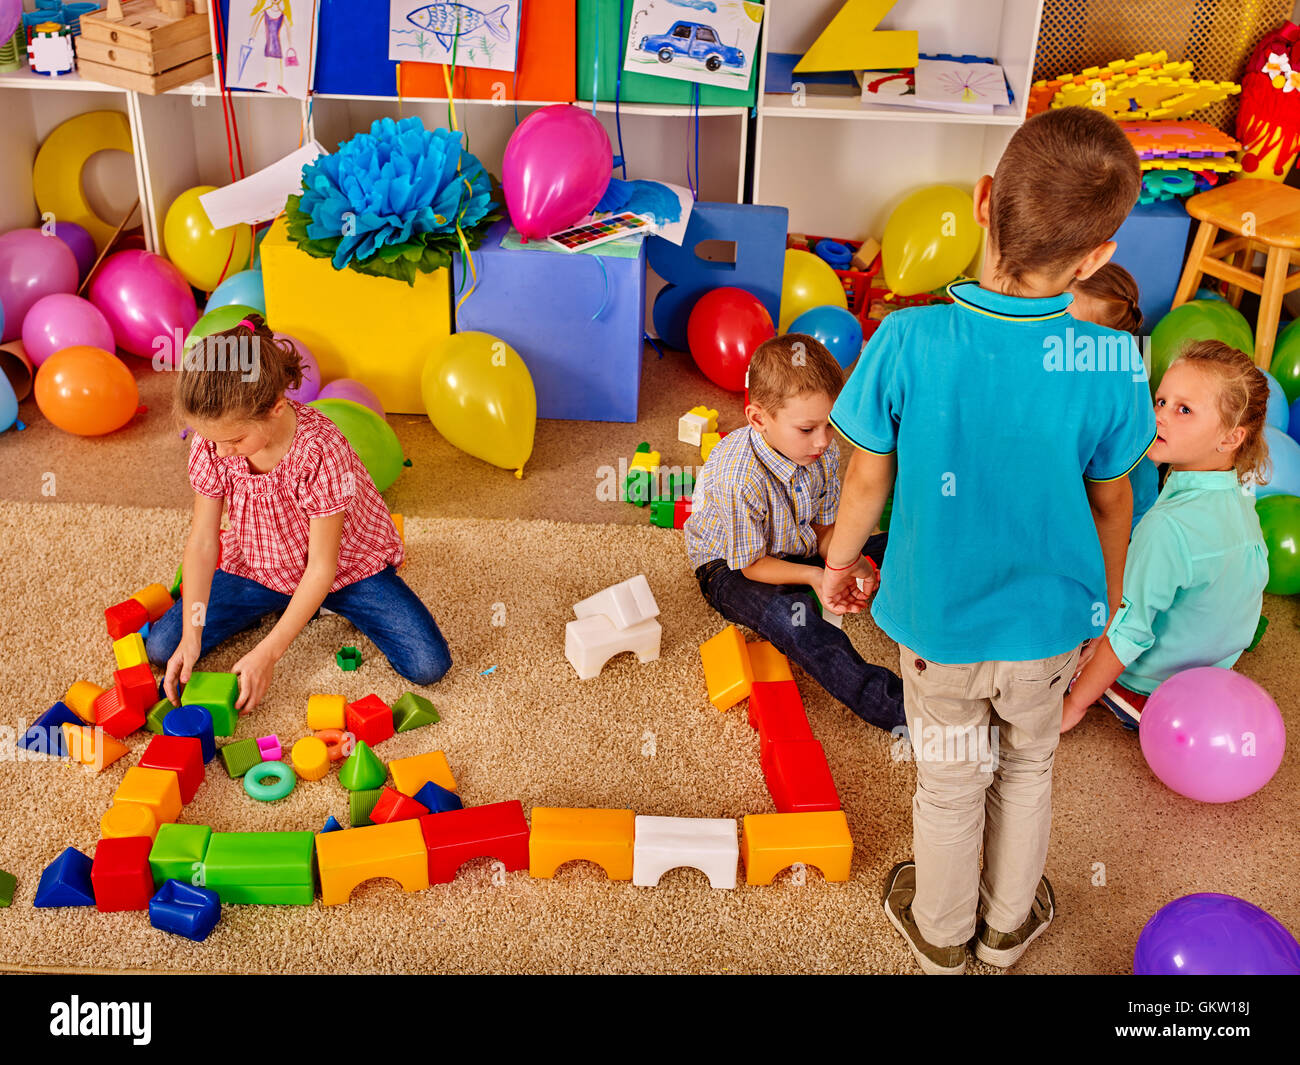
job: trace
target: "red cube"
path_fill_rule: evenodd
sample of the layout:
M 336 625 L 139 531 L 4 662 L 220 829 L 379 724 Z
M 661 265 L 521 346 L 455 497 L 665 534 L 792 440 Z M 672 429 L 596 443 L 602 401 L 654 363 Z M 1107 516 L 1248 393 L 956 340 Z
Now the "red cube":
M 395 734 L 393 715 L 392 709 L 375 694 L 370 694 L 364 698 L 348 705 L 345 714 L 347 730 L 353 734 L 357 740 L 363 740 L 372 747 Z
M 205 776 L 201 742 L 197 737 L 158 735 L 151 740 L 138 764 L 142 767 L 173 771 L 177 774 L 183 803 L 187 804 L 192 801 Z
M 401 820 L 412 819 L 429 815 L 429 809 L 414 799 L 401 794 L 391 787 L 385 786 L 369 817 L 375 824 L 396 822 Z
M 833 779 L 821 744 L 815 740 L 773 741 L 766 745 L 761 756 L 761 765 L 769 791 L 779 813 L 840 810 L 840 803 Z
M 104 614 L 109 635 L 115 641 L 140 630 L 149 620 L 148 610 L 141 603 L 132 598 L 105 609 Z
M 92 865 L 91 877 L 96 907 L 101 912 L 133 910 L 147 910 L 154 891 L 149 855 L 153 842 L 149 837 L 122 837 L 100 839 Z
M 95 723 L 109 735 L 122 739 L 144 726 L 146 719 L 145 713 L 123 705 L 117 686 L 102 692 L 93 702 L 93 712 Z
M 142 663 L 113 672 L 114 682 L 119 702 L 125 707 L 145 714 L 159 701 L 157 683 L 148 664 Z

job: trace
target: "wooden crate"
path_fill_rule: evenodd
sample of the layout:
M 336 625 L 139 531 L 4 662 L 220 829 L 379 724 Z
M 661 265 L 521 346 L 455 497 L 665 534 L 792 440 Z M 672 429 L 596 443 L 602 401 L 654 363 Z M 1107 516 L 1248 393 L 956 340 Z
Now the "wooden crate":
M 108 9 L 81 17 L 82 32 L 77 41 L 78 69 L 84 77 L 147 94 L 157 94 L 191 82 L 213 70 L 206 0 L 108 0 Z

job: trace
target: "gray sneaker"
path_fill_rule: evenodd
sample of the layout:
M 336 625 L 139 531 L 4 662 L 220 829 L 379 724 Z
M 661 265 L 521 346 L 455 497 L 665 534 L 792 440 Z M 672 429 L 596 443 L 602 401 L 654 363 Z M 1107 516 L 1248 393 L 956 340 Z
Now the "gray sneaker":
M 907 861 L 896 864 L 886 877 L 883 895 L 883 908 L 890 922 L 906 941 L 922 970 L 929 975 L 961 975 L 965 971 L 967 956 L 965 945 L 939 947 L 931 944 L 923 938 L 912 915 L 911 908 L 916 889 L 915 861 Z
M 1055 915 L 1054 891 L 1045 874 L 1040 880 L 1029 914 L 1024 923 L 1013 932 L 1001 932 L 989 926 L 981 917 L 975 940 L 975 955 L 979 960 L 991 965 L 1003 968 L 1011 966 L 1021 957 L 1028 945 L 1048 928 Z

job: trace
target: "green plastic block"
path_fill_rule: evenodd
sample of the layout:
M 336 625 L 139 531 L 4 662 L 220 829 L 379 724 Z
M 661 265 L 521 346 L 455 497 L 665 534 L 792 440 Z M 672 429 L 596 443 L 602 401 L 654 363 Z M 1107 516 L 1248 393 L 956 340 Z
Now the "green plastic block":
M 691 496 L 694 488 L 694 475 L 689 471 L 683 471 L 669 475 L 669 496 L 672 501 Z
M 215 736 L 233 736 L 238 715 L 235 706 L 239 691 L 237 675 L 230 673 L 194 672 L 185 686 L 181 701 L 183 706 L 201 706 L 208 709 L 213 719 Z
M 400 733 L 440 721 L 440 716 L 431 701 L 412 692 L 407 692 L 393 704 L 394 718 L 396 731 Z
M 182 569 L 183 563 L 178 565 L 172 584 L 169 589 L 169 593 L 174 600 L 179 597 L 182 583 Z
M 220 756 L 231 779 L 244 776 L 248 771 L 263 760 L 256 739 L 248 738 L 225 745 L 220 750 Z
M 354 646 L 345 646 L 336 653 L 336 664 L 344 671 L 356 671 L 363 660 L 358 648 Z
M 348 791 L 359 791 L 381 787 L 385 783 L 388 774 L 385 763 L 378 757 L 364 741 L 360 740 L 356 743 L 353 753 L 344 763 L 339 772 L 339 782 Z
M 204 886 L 216 892 L 224 904 L 288 904 L 309 905 L 314 901 L 315 883 L 313 871 L 314 832 L 232 832 L 212 834 L 204 862 Z
M 370 815 L 383 792 L 382 788 L 352 791 L 349 797 L 350 823 L 352 828 L 357 828 L 373 825 Z
M 671 500 L 655 500 L 650 502 L 650 519 L 652 524 L 662 528 L 673 528 L 675 517 L 675 502 Z
M 0 908 L 10 907 L 17 884 L 17 880 L 14 875 L 0 869 Z
M 175 708 L 169 700 L 164 698 L 158 701 L 149 711 L 146 718 L 146 726 L 149 731 L 159 735 L 163 734 L 163 723 L 167 714 Z
M 210 826 L 202 825 L 165 823 L 160 826 L 149 855 L 150 868 L 155 885 L 159 886 L 168 879 L 176 879 L 188 884 L 195 884 L 195 873 L 201 872 L 212 833 Z

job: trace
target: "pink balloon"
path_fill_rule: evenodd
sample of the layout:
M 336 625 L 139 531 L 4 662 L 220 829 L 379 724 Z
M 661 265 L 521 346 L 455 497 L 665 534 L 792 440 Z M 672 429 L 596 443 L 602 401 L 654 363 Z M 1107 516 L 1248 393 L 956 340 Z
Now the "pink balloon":
M 59 293 L 44 297 L 36 302 L 27 313 L 22 326 L 22 340 L 26 353 L 35 366 L 39 366 L 54 353 L 67 347 L 88 346 L 113 352 L 115 348 L 114 335 L 104 315 L 91 302 L 71 294 Z
M 1220 667 L 1201 667 L 1182 671 L 1162 683 L 1148 700 L 1141 714 L 1139 734 L 1142 752 L 1154 774 L 1172 790 L 1195 800 L 1215 803 L 1230 802 L 1249 796 L 1267 784 L 1280 766 L 1286 744 L 1285 727 L 1277 705 L 1264 689 L 1244 675 Z
M 333 381 L 321 388 L 317 397 L 318 399 L 337 398 L 350 400 L 370 408 L 382 418 L 387 418 L 379 398 L 367 387 L 355 380 L 345 378 Z
M 542 238 L 578 221 L 594 208 L 607 188 L 612 170 L 612 151 L 606 130 L 590 113 L 570 104 L 557 104 L 537 110 L 522 121 L 508 140 L 503 159 L 503 187 L 511 222 L 525 239 Z
M 7 42 L 13 35 L 20 23 L 23 10 L 22 0 L 0 0 L 0 41 Z
M 47 236 L 37 228 L 12 230 L 0 237 L 0 304 L 3 308 L 3 332 L 1 342 L 9 342 L 20 337 L 25 316 L 34 304 L 45 296 L 57 293 L 75 293 L 78 286 L 77 260 L 68 245 L 53 235 Z
M 160 345 L 173 354 L 182 350 L 184 339 L 200 316 L 193 293 L 178 269 L 163 257 L 146 251 L 128 250 L 111 255 L 101 265 L 90 284 L 88 294 L 91 302 L 102 311 L 114 333 L 117 346 L 132 354 L 148 358 L 160 351 Z
M 278 340 L 290 343 L 298 353 L 302 374 L 302 383 L 299 388 L 287 390 L 286 396 L 301 403 L 306 403 L 318 398 L 321 387 L 321 377 L 319 367 L 314 356 L 306 346 L 295 337 L 279 332 L 273 332 L 274 337 Z

